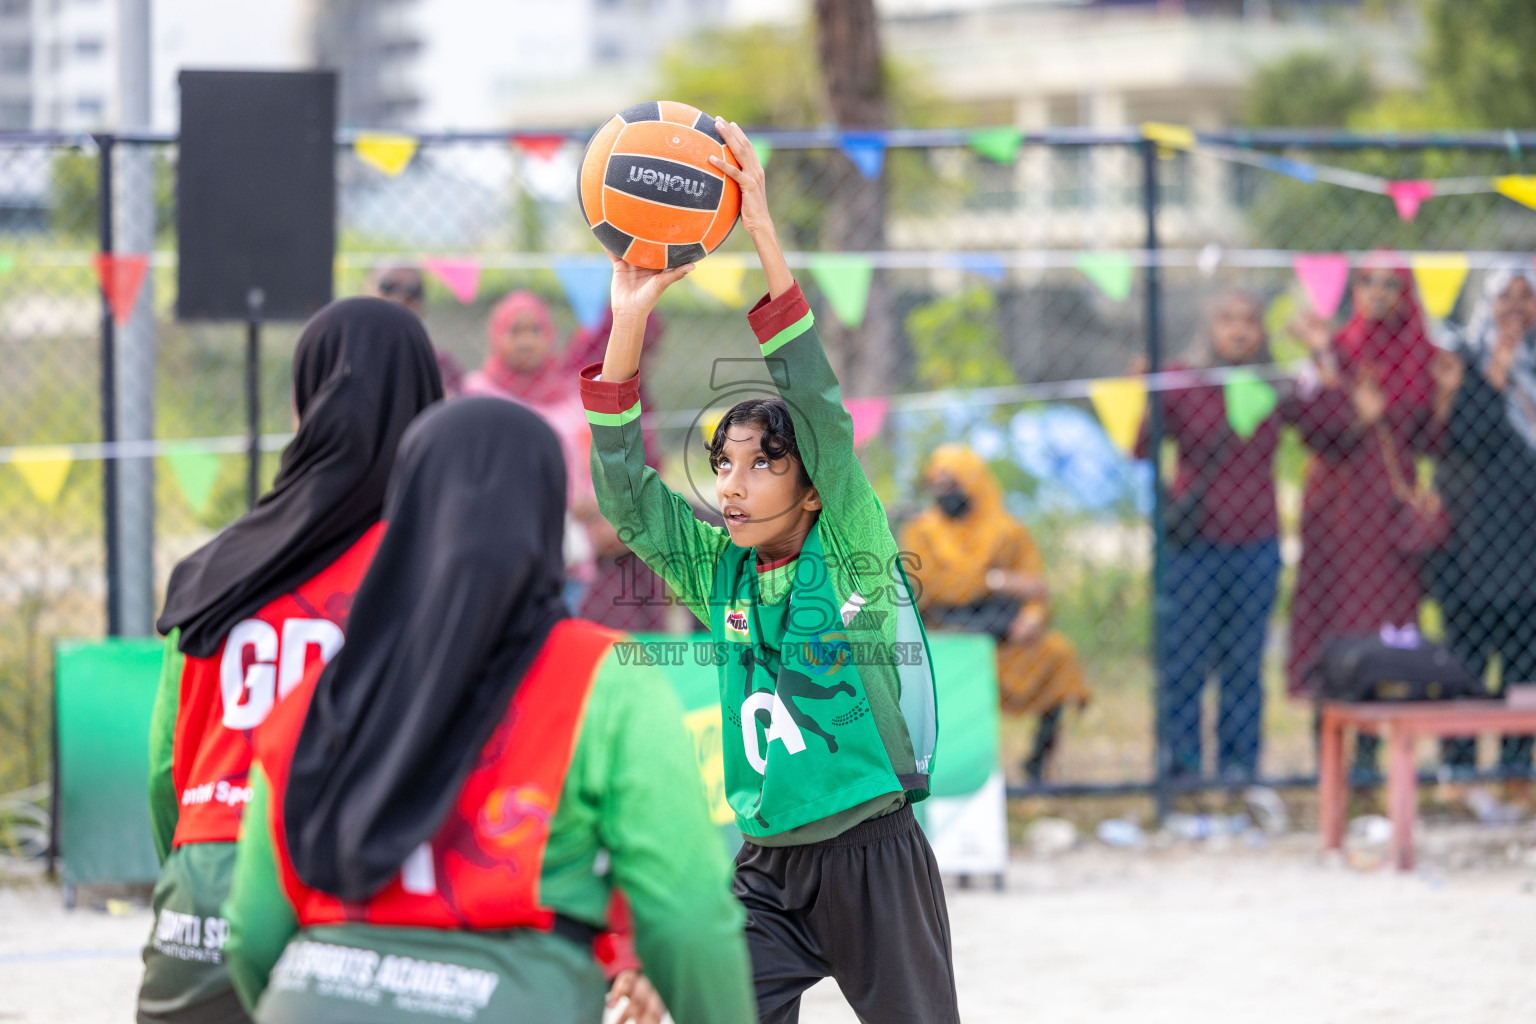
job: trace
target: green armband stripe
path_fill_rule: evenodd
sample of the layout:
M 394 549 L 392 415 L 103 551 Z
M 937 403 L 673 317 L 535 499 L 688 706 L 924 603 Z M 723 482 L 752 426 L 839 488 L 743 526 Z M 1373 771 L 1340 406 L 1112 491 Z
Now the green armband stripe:
M 803 317 L 775 335 L 761 346 L 761 354 L 767 356 L 785 344 L 809 330 L 814 325 L 814 315 L 809 310 Z
M 586 415 L 590 424 L 615 427 L 622 426 L 638 418 L 641 414 L 641 403 L 637 401 L 631 408 L 619 413 L 605 413 L 586 409 Z

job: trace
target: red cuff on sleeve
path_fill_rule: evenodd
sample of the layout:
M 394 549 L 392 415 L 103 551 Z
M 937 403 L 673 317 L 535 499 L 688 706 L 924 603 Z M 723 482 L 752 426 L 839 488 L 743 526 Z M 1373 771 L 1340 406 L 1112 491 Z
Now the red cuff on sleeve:
M 640 400 L 639 374 L 624 381 L 612 382 L 597 380 L 602 368 L 602 362 L 596 362 L 580 370 L 580 391 L 583 404 L 587 411 L 611 414 L 623 413 L 634 407 Z
M 794 286 L 776 299 L 770 299 L 766 294 L 748 313 L 749 323 L 761 344 L 769 341 L 786 328 L 801 320 L 811 310 L 797 282 Z

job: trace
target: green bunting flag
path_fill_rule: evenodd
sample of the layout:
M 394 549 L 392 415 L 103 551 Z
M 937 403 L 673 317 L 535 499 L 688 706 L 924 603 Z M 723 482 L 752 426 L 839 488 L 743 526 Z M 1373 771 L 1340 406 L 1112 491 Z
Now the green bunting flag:
M 868 257 L 853 253 L 814 254 L 808 262 L 811 275 L 825 296 L 838 320 L 848 328 L 857 328 L 864 319 L 873 273 L 873 263 Z
M 968 143 L 971 149 L 982 156 L 1001 164 L 1012 164 L 1015 160 L 1023 142 L 1024 134 L 1019 128 L 1011 126 L 978 129 L 969 134 Z
M 761 165 L 766 168 L 769 163 L 773 150 L 772 142 L 766 138 L 754 137 L 750 141 L 756 155 Z
M 1231 371 L 1224 383 L 1223 388 L 1227 419 L 1234 431 L 1245 441 L 1252 437 L 1260 425 L 1276 407 L 1278 399 L 1275 389 L 1251 370 L 1240 368 Z
M 200 515 L 208 510 L 222 466 L 221 457 L 217 454 L 205 452 L 182 452 L 164 456 L 183 495 L 193 512 Z
M 0 253 L 0 274 L 8 273 L 14 269 L 16 264 L 16 257 L 14 253 Z
M 1075 266 L 1087 276 L 1107 297 L 1117 302 L 1125 301 L 1131 294 L 1134 272 L 1134 266 L 1129 254 L 1114 252 L 1081 252 L 1074 257 Z

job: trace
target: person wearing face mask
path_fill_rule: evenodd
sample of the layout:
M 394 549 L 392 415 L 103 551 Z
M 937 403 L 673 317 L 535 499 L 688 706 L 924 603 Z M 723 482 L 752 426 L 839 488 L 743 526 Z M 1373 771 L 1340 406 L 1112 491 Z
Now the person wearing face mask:
M 1244 436 L 1231 425 L 1220 371 L 1272 363 L 1263 323 L 1263 302 L 1249 292 L 1233 291 L 1221 295 L 1212 307 L 1203 338 L 1188 361 L 1170 367 L 1171 386 L 1157 392 L 1165 434 L 1177 449 L 1177 471 L 1169 491 L 1165 573 L 1158 603 L 1164 723 L 1174 776 L 1197 777 L 1202 774 L 1202 692 L 1213 677 L 1218 689 L 1216 771 L 1223 780 L 1243 783 L 1259 774 L 1263 713 L 1262 657 L 1269 618 L 1276 597 L 1280 568 L 1274 462 L 1283 423 L 1294 421 L 1300 408 L 1293 396 L 1279 396 L 1272 410 Z M 1145 423 L 1136 454 L 1145 459 L 1152 455 Z
M 915 557 L 913 579 L 920 584 L 919 605 L 927 626 L 990 633 L 998 640 L 997 669 L 1002 710 L 1015 715 L 1040 715 L 1033 746 L 1023 766 L 1030 782 L 1041 782 L 1056 744 L 1063 710 L 1069 703 L 1084 708 L 1092 697 L 1074 646 L 1061 632 L 1049 630 L 1049 600 L 1040 552 L 1026 527 L 1006 512 L 999 483 L 979 455 L 960 444 L 938 447 L 926 463 L 924 479 L 935 500 L 901 532 L 901 550 Z
M 1497 653 L 1502 683 L 1536 681 L 1536 516 L 1536 272 L 1527 264 L 1493 270 L 1484 281 L 1482 301 L 1456 352 L 1439 352 L 1431 369 L 1438 383 L 1435 416 L 1445 427 L 1444 451 L 1435 478 L 1451 523 L 1450 541 L 1434 562 L 1431 588 L 1441 602 L 1447 646 L 1473 672 L 1482 676 Z M 1505 736 L 1500 745 L 1499 770 L 1507 775 L 1529 775 L 1532 765 L 1532 736 Z M 1476 769 L 1476 739 L 1455 737 L 1442 742 L 1444 764 L 1454 772 Z

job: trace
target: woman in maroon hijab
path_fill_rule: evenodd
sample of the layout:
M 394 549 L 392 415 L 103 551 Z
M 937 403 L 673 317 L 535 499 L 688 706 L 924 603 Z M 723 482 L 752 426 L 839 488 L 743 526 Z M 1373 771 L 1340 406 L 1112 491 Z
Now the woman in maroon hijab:
M 1292 695 L 1313 695 L 1317 689 L 1316 672 L 1324 644 L 1338 635 L 1375 634 L 1383 628 L 1416 625 L 1422 593 L 1419 558 L 1402 550 L 1395 517 L 1399 484 L 1412 485 L 1416 478 L 1414 457 L 1437 447 L 1439 425 L 1432 412 L 1435 384 L 1429 368 L 1436 351 L 1428 337 L 1409 271 L 1388 254 L 1375 254 L 1357 271 L 1352 291 L 1353 314 L 1340 332 L 1330 338 L 1326 322 L 1316 316 L 1301 322 L 1296 330 L 1312 350 L 1317 379 L 1302 391 L 1306 399 L 1298 426 L 1311 453 L 1304 485 L 1301 530 L 1302 548 L 1292 615 L 1288 680 Z

